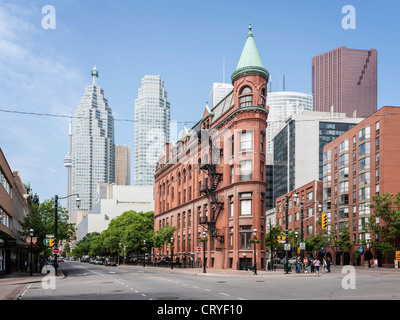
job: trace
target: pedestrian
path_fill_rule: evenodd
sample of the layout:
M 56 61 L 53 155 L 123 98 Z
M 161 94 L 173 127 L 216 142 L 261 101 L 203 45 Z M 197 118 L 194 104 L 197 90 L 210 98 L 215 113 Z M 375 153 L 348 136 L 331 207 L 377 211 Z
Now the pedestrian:
M 322 271 L 323 273 L 327 272 L 327 263 L 325 258 L 323 258 Z
M 319 259 L 315 259 L 313 264 L 315 269 L 316 274 L 320 274 L 319 273 L 320 262 Z
M 25 259 L 24 264 L 24 272 L 27 272 L 28 264 L 28 263 Z
M 329 257 L 328 256 L 326 263 L 327 272 L 329 273 L 330 271 L 330 267 L 332 262 L 331 261 Z
M 39 263 L 40 271 L 41 274 L 43 268 L 45 264 L 45 262 L 43 258 L 42 257 Z
M 301 265 L 301 261 L 302 263 L 301 257 L 297 257 L 297 258 L 296 262 L 297 260 L 296 269 L 296 273 L 300 273 Z
M 303 262 L 304 264 L 304 273 L 308 273 L 308 268 L 307 270 L 308 263 L 308 259 L 304 258 Z
M 314 273 L 314 262 L 313 264 L 314 260 L 313 258 L 309 258 L 310 260 L 309 259 L 310 270 L 311 268 L 311 273 Z

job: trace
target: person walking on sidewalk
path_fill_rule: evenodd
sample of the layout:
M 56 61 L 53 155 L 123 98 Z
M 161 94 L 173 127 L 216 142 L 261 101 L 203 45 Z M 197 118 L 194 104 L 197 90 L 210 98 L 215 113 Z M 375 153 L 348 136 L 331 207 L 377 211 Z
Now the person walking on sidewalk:
M 319 274 L 320 261 L 319 259 L 315 259 L 314 262 L 315 273 L 318 274 Z
M 326 262 L 327 266 L 327 271 L 329 274 L 330 270 L 330 267 L 332 263 L 329 257 L 328 257 Z

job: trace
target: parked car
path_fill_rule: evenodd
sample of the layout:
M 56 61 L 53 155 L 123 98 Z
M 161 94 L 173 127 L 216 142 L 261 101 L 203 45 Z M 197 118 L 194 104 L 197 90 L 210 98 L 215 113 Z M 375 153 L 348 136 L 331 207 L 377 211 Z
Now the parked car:
M 88 263 L 89 262 L 89 258 L 85 257 L 81 257 L 80 259 L 81 263 Z
M 89 264 L 94 264 L 95 260 L 95 258 L 90 258 L 89 260 Z
M 64 262 L 64 258 L 63 257 L 59 257 L 58 260 L 60 262 Z
M 116 266 L 117 264 L 115 260 L 111 258 L 107 258 L 106 260 L 105 258 L 104 265 L 107 266 Z
M 102 259 L 95 259 L 94 262 L 94 264 L 98 265 L 102 265 L 103 263 Z

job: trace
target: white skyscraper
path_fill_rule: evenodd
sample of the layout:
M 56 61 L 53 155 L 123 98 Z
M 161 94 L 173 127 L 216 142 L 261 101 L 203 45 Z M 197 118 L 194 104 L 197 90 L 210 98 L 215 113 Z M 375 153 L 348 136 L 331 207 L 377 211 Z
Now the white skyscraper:
M 104 91 L 101 87 L 97 85 L 98 72 L 96 68 L 91 71 L 93 83 L 87 87 L 75 114 L 75 121 L 72 140 L 72 193 L 78 193 L 82 201 L 79 211 L 87 211 L 91 210 L 97 199 L 97 186 L 99 182 L 114 183 L 115 177 L 114 124 L 111 108 L 108 105 L 108 101 L 104 96 Z M 71 201 L 72 212 L 77 211 L 75 201 Z
M 134 186 L 154 186 L 154 180 L 155 166 L 161 151 L 170 139 L 170 103 L 167 99 L 167 92 L 164 88 L 164 80 L 158 75 L 146 75 L 142 80 L 142 86 L 138 91 L 138 97 L 135 101 L 134 120 L 135 120 L 134 131 Z
M 209 108 L 212 109 L 224 98 L 233 90 L 233 85 L 229 83 L 213 83 L 213 84 L 209 97 Z
M 303 111 L 313 111 L 313 96 L 309 94 L 293 92 L 280 91 L 282 92 L 269 92 L 267 96 L 267 106 L 269 106 L 269 113 L 267 122 L 268 124 L 266 134 L 266 152 L 272 154 L 274 149 L 272 138 L 285 123 L 285 121 L 289 116 L 301 113 Z

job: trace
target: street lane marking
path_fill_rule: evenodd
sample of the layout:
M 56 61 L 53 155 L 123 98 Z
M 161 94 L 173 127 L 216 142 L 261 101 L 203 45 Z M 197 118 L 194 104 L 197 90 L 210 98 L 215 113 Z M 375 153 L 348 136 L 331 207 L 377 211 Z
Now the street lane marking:
M 231 296 L 228 294 L 220 292 L 219 294 L 227 296 Z

